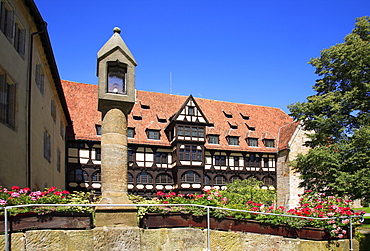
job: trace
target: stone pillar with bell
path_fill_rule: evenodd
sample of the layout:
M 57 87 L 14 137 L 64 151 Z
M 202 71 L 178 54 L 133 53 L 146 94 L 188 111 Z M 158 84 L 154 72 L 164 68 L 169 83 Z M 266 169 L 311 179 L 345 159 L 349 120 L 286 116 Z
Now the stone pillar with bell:
M 135 102 L 135 72 L 136 62 L 130 51 L 121 37 L 119 28 L 114 28 L 114 34 L 104 45 L 98 52 L 98 68 L 97 72 L 98 78 L 98 110 L 102 112 L 101 161 L 102 197 L 100 204 L 132 204 L 128 197 L 127 166 L 128 161 L 127 152 L 127 115 L 131 110 Z M 137 225 L 135 207 L 108 207 L 98 206 L 96 209 L 96 225 L 101 226 L 114 225 L 133 226 Z

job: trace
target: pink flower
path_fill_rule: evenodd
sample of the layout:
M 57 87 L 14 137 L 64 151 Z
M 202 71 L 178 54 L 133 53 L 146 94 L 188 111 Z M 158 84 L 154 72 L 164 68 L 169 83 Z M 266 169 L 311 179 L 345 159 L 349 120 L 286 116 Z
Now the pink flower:
M 339 238 L 343 238 L 345 236 L 343 234 L 339 234 L 338 237 Z
M 350 222 L 350 220 L 348 219 L 344 219 L 346 220 L 342 220 L 342 224 L 346 224 Z
M 5 200 L 0 199 L 0 205 L 6 205 L 7 203 L 7 201 Z
M 16 192 L 13 192 L 11 195 L 11 197 L 20 197 L 20 194 Z

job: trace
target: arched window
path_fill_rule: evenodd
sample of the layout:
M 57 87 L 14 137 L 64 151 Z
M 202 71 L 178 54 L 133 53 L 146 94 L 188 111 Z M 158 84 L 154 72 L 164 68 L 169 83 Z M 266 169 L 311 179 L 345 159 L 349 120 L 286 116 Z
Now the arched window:
M 274 186 L 274 182 L 273 178 L 269 176 L 265 176 L 265 178 L 264 176 L 262 180 L 264 184 L 264 185 L 269 186 Z
M 91 177 L 92 177 L 92 181 L 95 182 L 101 182 L 101 175 L 100 171 L 97 171 L 93 173 Z
M 139 173 L 136 179 L 136 182 L 139 184 L 152 184 L 153 182 L 152 174 L 151 176 L 150 174 L 146 172 L 142 172 L 140 173 Z
M 129 184 L 133 184 L 134 183 L 134 179 L 133 175 L 129 172 L 128 173 L 128 178 L 127 176 L 128 182 Z
M 203 180 L 203 184 L 206 185 L 210 185 L 211 184 L 210 181 L 210 177 L 208 175 L 204 175 Z
M 190 183 L 200 183 L 200 175 L 197 173 L 193 171 L 188 171 L 184 173 L 181 177 L 181 182 Z
M 173 180 L 171 176 L 169 174 L 161 173 L 163 174 L 158 174 L 156 178 L 156 184 L 173 184 Z
M 73 181 L 80 182 L 88 181 L 88 176 L 87 172 L 86 172 L 81 169 L 74 169 L 76 170 L 72 170 L 69 174 L 69 181 Z
M 230 179 L 230 183 L 232 183 L 236 180 L 242 180 L 242 178 L 240 176 L 236 175 L 232 176 Z
M 226 183 L 226 179 L 225 177 L 221 175 L 217 175 L 216 177 L 215 175 L 214 181 L 214 185 L 225 185 Z

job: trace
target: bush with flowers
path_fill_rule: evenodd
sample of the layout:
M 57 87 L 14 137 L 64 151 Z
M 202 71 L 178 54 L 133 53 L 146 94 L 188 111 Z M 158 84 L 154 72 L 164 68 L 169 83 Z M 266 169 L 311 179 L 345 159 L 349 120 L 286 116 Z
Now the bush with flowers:
M 92 192 L 76 192 L 70 193 L 65 190 L 58 190 L 56 187 L 46 188 L 42 191 L 33 191 L 29 188 L 21 188 L 18 186 L 14 186 L 10 189 L 0 186 L 0 207 L 31 204 L 88 204 L 97 202 L 97 199 Z M 34 213 L 43 214 L 53 212 L 92 212 L 95 210 L 91 207 L 73 206 L 67 206 L 65 207 L 21 207 L 8 210 L 9 215 L 16 215 L 22 213 Z M 4 215 L 4 210 L 0 210 L 0 215 Z
M 194 204 L 227 208 L 239 209 L 249 211 L 282 214 L 319 218 L 331 218 L 322 220 L 303 218 L 295 218 L 276 215 L 267 215 L 252 213 L 229 211 L 218 209 L 210 209 L 210 213 L 213 217 L 222 218 L 249 219 L 255 219 L 265 223 L 276 225 L 284 225 L 292 228 L 313 227 L 327 230 L 334 238 L 343 238 L 350 224 L 349 216 L 361 216 L 365 212 L 353 212 L 351 209 L 351 200 L 346 200 L 333 196 L 327 196 L 323 193 L 317 193 L 310 190 L 301 195 L 299 206 L 293 209 L 287 210 L 283 207 L 275 207 L 273 201 L 267 199 L 267 205 L 252 200 L 246 196 L 239 196 L 238 191 L 234 191 L 230 190 L 220 191 L 216 189 L 203 190 L 203 194 L 177 194 L 173 192 L 166 193 L 162 192 L 157 192 L 157 198 L 151 199 L 145 199 L 139 196 L 130 196 L 134 203 L 157 204 L 180 204 L 180 206 L 168 207 L 163 206 L 159 207 L 143 207 L 139 209 L 141 218 L 146 213 L 151 212 L 167 214 L 174 213 L 192 214 L 194 216 L 204 216 L 207 212 L 205 208 L 190 206 L 181 206 L 181 204 Z M 353 218 L 352 222 L 353 226 L 360 224 L 359 218 Z

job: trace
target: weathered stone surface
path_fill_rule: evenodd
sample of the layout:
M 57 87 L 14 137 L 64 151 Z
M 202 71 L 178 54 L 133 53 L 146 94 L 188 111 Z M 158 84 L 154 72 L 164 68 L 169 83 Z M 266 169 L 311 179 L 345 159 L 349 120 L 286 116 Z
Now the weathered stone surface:
M 123 227 L 98 227 L 93 230 L 94 239 L 93 244 L 94 242 L 94 250 L 115 251 L 137 251 L 141 250 L 140 247 L 140 229 L 136 227 L 137 228 Z
M 142 230 L 141 235 L 141 250 L 143 251 L 147 250 L 154 251 L 175 251 L 173 250 L 199 251 L 203 250 L 206 246 L 203 231 L 199 229 L 183 228 L 173 229 L 148 229 Z
M 27 231 L 25 234 L 26 240 L 25 238 L 26 250 L 29 251 L 52 250 L 66 250 L 67 238 L 64 230 L 30 230 L 32 231 Z
M 117 250 L 138 251 L 205 251 L 207 247 L 207 231 L 193 228 L 157 229 L 140 229 L 136 227 L 98 227 L 91 230 L 33 230 L 22 233 L 11 233 L 11 243 L 12 251 L 33 251 L 46 250 L 81 251 L 102 250 L 113 251 Z M 211 251 L 308 251 L 345 251 L 349 250 L 350 244 L 350 240 L 326 241 L 316 241 L 288 238 L 277 236 L 237 232 L 231 232 L 211 230 Z M 0 251 L 5 249 L 4 235 L 0 235 Z M 353 240 L 353 251 L 359 251 L 359 246 L 357 240 Z
M 137 222 L 137 216 L 136 209 L 137 208 L 134 207 L 130 208 L 125 208 L 122 210 L 115 210 L 114 208 L 110 209 L 112 210 L 96 211 L 95 218 L 95 226 L 100 227 L 109 226 L 116 227 L 114 226 L 127 227 L 137 227 L 138 223 Z M 118 211 L 123 211 L 121 212 Z
M 70 231 L 65 231 L 67 243 L 67 251 L 77 251 L 94 250 L 93 233 L 93 231 L 89 230 L 68 230 Z

